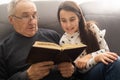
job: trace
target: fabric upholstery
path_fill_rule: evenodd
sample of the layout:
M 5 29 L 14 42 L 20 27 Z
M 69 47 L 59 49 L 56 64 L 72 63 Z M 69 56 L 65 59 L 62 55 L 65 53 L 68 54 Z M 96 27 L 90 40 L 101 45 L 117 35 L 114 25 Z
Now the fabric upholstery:
M 113 2 L 115 0 L 94 0 L 96 1 L 85 2 L 80 4 L 80 5 L 82 8 L 84 15 L 86 19 L 87 20 L 91 20 L 96 21 L 97 25 L 101 28 L 99 29 L 106 29 L 106 33 L 105 38 L 111 50 L 112 51 L 117 52 L 119 55 L 120 49 L 120 42 L 119 44 L 120 38 L 119 36 L 120 32 L 120 14 L 120 6 L 117 1 Z M 42 27 L 51 29 L 55 30 L 59 33 L 62 34 L 63 32 L 57 20 L 57 10 L 59 5 L 61 1 L 59 0 L 53 1 L 54 0 L 50 1 L 35 1 L 36 6 L 37 5 L 38 10 L 39 22 L 38 20 L 39 27 Z M 4 5 L 0 5 L 0 41 L 2 41 L 8 34 L 12 32 L 12 26 L 9 22 L 7 18 L 7 4 L 2 4 Z

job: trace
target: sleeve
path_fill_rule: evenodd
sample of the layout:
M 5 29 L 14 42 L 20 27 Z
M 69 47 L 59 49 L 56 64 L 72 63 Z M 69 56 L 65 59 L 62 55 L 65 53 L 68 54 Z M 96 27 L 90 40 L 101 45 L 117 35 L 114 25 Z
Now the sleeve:
M 97 26 L 94 26 L 96 31 L 95 33 L 96 35 L 95 36 L 96 36 L 98 42 L 100 47 L 100 49 L 104 49 L 105 51 L 109 51 L 109 48 L 105 40 L 104 36 L 105 36 L 106 30 L 105 29 L 104 30 L 100 30 L 97 28 Z M 96 29 L 97 28 L 97 29 Z M 97 29 L 98 29 L 98 30 Z
M 21 72 L 19 72 L 15 74 L 8 79 L 6 80 L 29 80 L 28 75 L 27 77 L 27 72 L 25 71 Z
M 3 55 L 4 53 L 3 47 L 0 43 L 0 80 L 29 80 L 27 74 L 27 72 L 26 71 L 20 72 L 18 72 L 14 74 L 11 76 L 10 77 L 11 73 L 8 73 L 7 66 L 4 59 Z
M 87 63 L 86 68 L 80 71 L 80 72 L 84 73 L 88 71 L 97 64 L 94 59 L 94 57 L 98 54 L 103 53 L 107 51 L 109 51 L 108 45 L 107 44 L 104 38 L 106 32 L 105 28 L 104 30 L 100 30 L 97 26 L 98 25 L 93 24 L 95 25 L 93 25 L 89 28 L 91 28 L 92 31 L 93 29 L 93 32 L 96 37 L 100 47 L 100 50 L 96 51 L 91 53 L 92 57 Z
M 7 80 L 7 76 L 8 78 L 7 73 L 5 63 L 3 57 L 2 53 L 3 55 L 3 48 L 1 43 L 0 45 L 0 80 Z
M 59 44 L 60 36 L 60 34 L 55 31 L 53 31 L 53 40 L 58 44 Z

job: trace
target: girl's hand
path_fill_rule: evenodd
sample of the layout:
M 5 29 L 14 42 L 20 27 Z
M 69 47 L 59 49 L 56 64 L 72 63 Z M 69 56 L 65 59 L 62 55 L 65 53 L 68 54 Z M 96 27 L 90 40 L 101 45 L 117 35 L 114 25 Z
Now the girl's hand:
M 87 64 L 87 63 L 92 56 L 90 55 L 92 54 L 87 54 L 89 55 L 86 55 L 80 58 L 80 57 L 75 60 L 75 65 L 80 69 L 85 69 Z
M 106 53 L 101 53 L 96 55 L 94 58 L 96 62 L 103 62 L 105 64 L 111 63 L 115 61 L 116 59 L 117 61 L 118 55 L 116 53 L 110 52 L 104 52 Z

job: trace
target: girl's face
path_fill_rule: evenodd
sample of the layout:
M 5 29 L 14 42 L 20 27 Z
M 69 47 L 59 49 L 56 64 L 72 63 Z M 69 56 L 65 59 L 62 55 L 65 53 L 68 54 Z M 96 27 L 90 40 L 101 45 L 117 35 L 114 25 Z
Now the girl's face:
M 79 19 L 77 15 L 75 13 L 71 11 L 61 10 L 60 13 L 60 22 L 61 26 L 66 33 L 71 34 L 72 34 L 78 31 L 79 29 Z

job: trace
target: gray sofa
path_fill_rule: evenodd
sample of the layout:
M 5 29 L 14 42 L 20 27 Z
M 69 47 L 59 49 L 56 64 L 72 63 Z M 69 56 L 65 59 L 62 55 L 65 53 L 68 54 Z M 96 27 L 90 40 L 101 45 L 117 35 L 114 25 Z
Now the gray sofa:
M 80 4 L 80 6 L 81 6 L 86 19 L 87 20 L 92 20 L 96 21 L 98 26 L 101 28 L 99 29 L 105 29 L 107 30 L 105 38 L 111 50 L 112 51 L 117 52 L 119 55 L 120 49 L 120 43 L 119 45 L 120 37 L 119 38 L 120 30 L 120 16 L 119 18 L 120 14 L 120 6 L 119 6 L 117 1 L 115 2 L 110 2 L 113 0 L 108 0 L 108 3 L 107 0 L 100 1 L 98 0 L 99 1 L 95 0 L 97 1 L 85 2 Z M 63 32 L 57 20 L 57 10 L 58 6 L 60 3 L 60 1 L 56 0 L 57 1 L 53 0 L 55 1 L 35 1 L 35 3 L 37 6 L 38 10 L 38 14 L 40 18 L 39 23 L 38 21 L 39 27 L 42 27 L 51 29 L 55 30 L 59 33 L 62 34 Z M 2 4 L 4 5 L 0 5 L 0 42 L 10 33 L 13 31 L 12 25 L 8 22 L 7 15 L 7 4 Z

